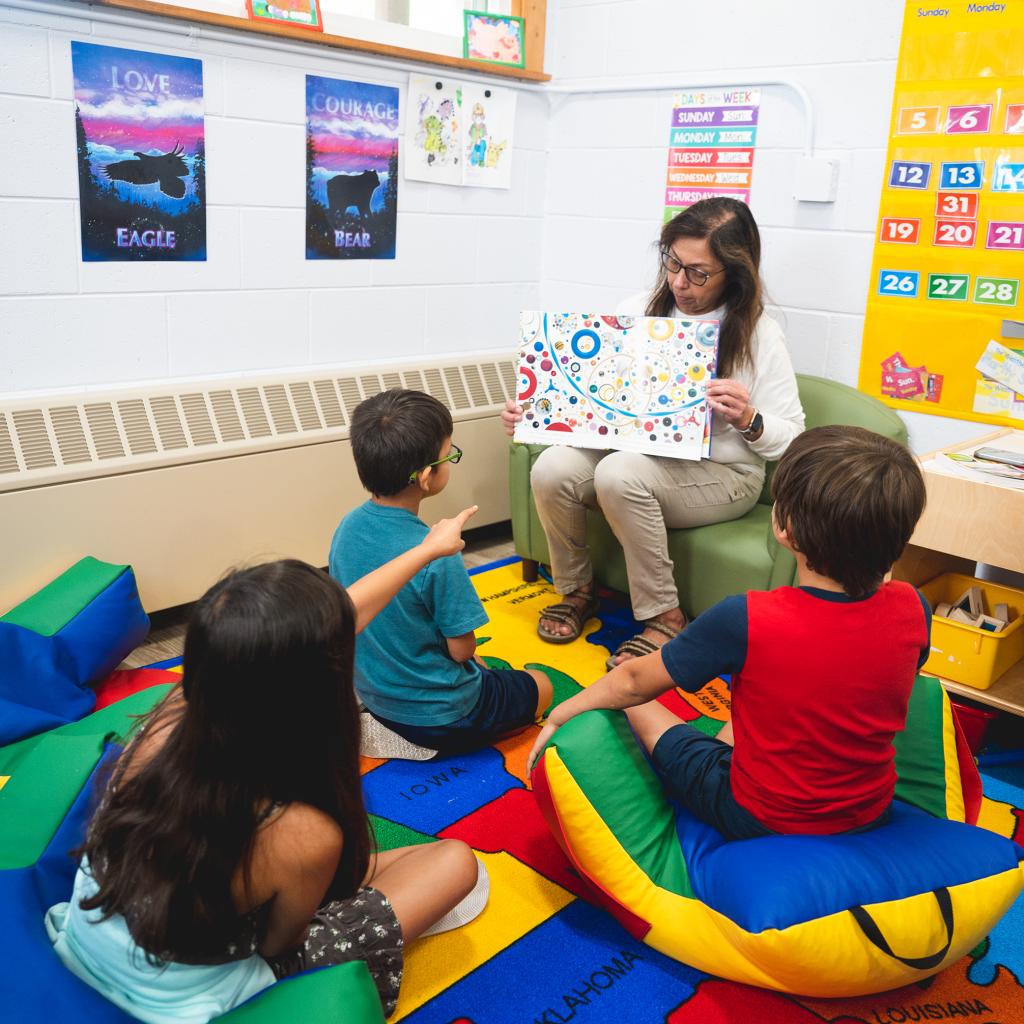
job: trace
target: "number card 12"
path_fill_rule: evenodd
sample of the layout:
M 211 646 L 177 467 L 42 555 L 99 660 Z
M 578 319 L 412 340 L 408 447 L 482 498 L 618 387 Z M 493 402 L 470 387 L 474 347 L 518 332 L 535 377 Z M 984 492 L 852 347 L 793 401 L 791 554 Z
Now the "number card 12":
M 888 184 L 892 188 L 900 188 L 924 190 L 928 188 L 931 171 L 931 162 L 917 162 L 893 161 Z

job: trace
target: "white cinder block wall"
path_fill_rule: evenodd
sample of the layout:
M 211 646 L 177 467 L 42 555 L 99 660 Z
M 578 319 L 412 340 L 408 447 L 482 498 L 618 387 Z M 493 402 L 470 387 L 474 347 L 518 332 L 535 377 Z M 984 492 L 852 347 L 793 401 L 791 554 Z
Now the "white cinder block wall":
M 309 45 L 298 55 L 248 46 L 245 35 L 232 44 L 187 39 L 187 25 L 138 16 L 122 27 L 89 20 L 86 8 L 70 7 L 67 16 L 29 13 L 0 6 L 0 394 L 294 367 L 315 363 L 354 363 L 513 347 L 518 311 L 539 303 L 548 102 L 534 92 L 518 92 L 512 190 L 464 189 L 399 181 L 398 258 L 392 261 L 305 261 L 304 256 L 304 76 L 306 72 L 399 86 L 403 123 L 408 67 L 379 68 L 359 65 L 339 52 Z M 71 39 L 203 58 L 208 178 L 208 261 L 188 264 L 82 264 L 80 257 L 70 46 Z M 494 328 L 499 322 L 513 325 L 511 335 Z
M 672 92 L 554 97 L 552 104 L 534 88 L 519 89 L 512 191 L 506 192 L 400 182 L 398 258 L 394 261 L 306 261 L 304 257 L 304 74 L 308 72 L 399 85 L 404 100 L 405 67 L 370 68 L 313 45 L 296 54 L 254 48 L 240 35 L 237 44 L 188 39 L 186 25 L 124 14 L 123 27 L 91 21 L 86 8 L 68 6 L 67 15 L 28 14 L 0 4 L 0 393 L 109 385 L 113 383 L 511 348 L 519 308 L 612 307 L 654 280 Z M 764 90 L 751 205 L 764 233 L 764 271 L 775 315 L 782 321 L 797 369 L 855 384 L 903 6 L 898 0 L 866 0 L 857 6 L 808 0 L 549 0 L 548 65 L 557 86 L 591 87 L 640 76 L 667 75 L 684 88 L 723 74 L 739 86 L 758 78 L 793 78 L 809 90 L 816 115 L 816 152 L 840 161 L 839 196 L 834 204 L 805 204 L 792 200 L 793 167 L 803 148 L 805 122 L 793 93 L 780 87 Z M 208 170 L 208 261 L 204 264 L 81 264 L 69 43 L 72 38 L 203 58 Z M 911 442 L 918 451 L 987 430 L 985 426 L 910 414 Z
M 814 103 L 816 153 L 840 162 L 839 194 L 834 204 L 800 203 L 791 198 L 796 163 L 803 152 L 805 121 L 793 91 L 776 87 L 764 89 L 750 203 L 763 235 L 763 271 L 774 316 L 782 323 L 797 371 L 824 376 L 855 386 L 904 5 L 900 0 L 869 0 L 856 4 L 800 0 L 552 0 L 554 25 L 547 63 L 558 85 L 588 87 L 653 76 L 672 78 L 684 89 L 726 75 L 738 87 L 759 79 L 793 79 L 804 86 Z M 661 224 L 672 94 L 668 91 L 558 98 L 550 122 L 542 297 L 546 308 L 614 307 L 624 297 L 651 286 L 657 269 L 655 242 Z M 907 418 L 913 447 L 920 452 L 992 429 L 983 425 L 911 413 Z

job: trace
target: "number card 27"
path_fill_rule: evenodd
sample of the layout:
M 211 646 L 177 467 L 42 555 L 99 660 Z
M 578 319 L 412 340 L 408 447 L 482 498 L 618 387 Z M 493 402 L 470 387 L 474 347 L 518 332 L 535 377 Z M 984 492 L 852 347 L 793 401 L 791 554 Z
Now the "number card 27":
M 968 296 L 969 275 L 943 274 L 929 274 L 927 298 L 931 299 L 960 301 L 966 301 Z

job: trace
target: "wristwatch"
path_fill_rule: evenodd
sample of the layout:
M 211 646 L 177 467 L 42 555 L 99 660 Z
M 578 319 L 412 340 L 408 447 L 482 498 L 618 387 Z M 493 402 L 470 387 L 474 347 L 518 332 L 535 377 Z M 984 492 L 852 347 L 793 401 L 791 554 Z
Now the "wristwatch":
M 764 422 L 762 414 L 755 409 L 748 427 L 739 431 L 744 438 L 748 440 L 754 440 L 760 436 L 763 430 Z

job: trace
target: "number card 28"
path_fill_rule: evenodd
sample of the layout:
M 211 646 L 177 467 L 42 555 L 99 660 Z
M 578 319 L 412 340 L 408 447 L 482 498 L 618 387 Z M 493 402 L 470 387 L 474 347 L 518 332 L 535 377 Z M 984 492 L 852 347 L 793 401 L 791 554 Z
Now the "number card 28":
M 1005 306 L 1016 306 L 1019 288 L 1019 281 L 1015 279 L 1001 279 L 980 277 L 976 280 L 973 298 L 974 303 L 994 304 Z

